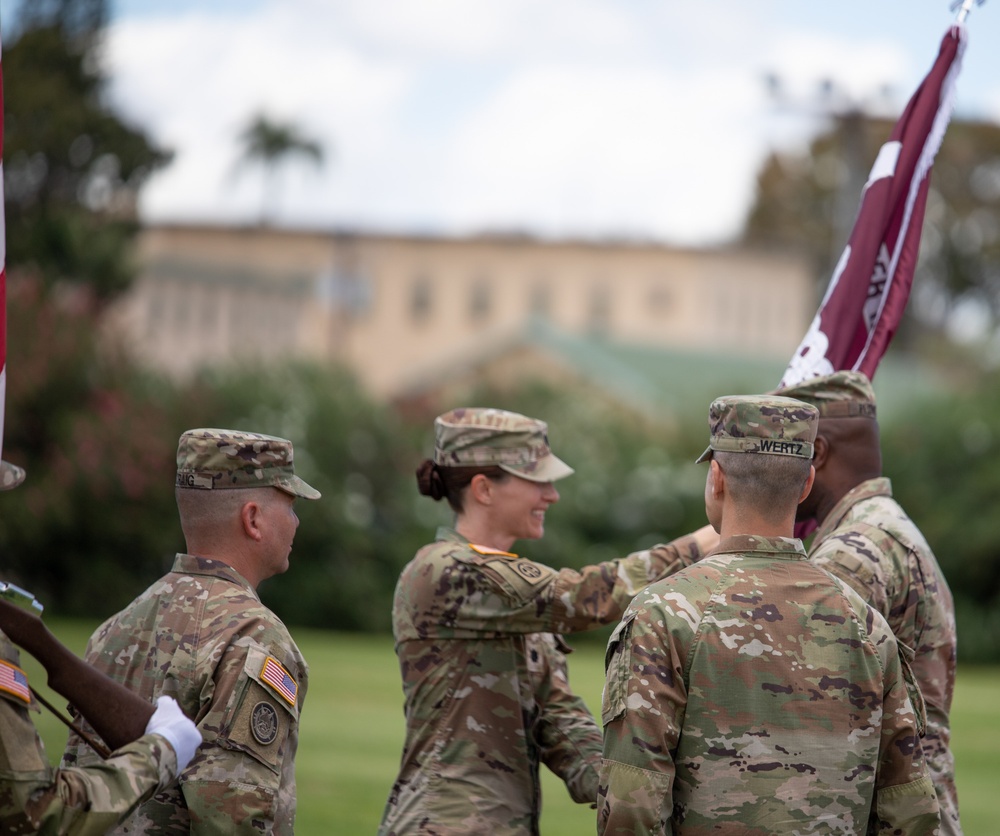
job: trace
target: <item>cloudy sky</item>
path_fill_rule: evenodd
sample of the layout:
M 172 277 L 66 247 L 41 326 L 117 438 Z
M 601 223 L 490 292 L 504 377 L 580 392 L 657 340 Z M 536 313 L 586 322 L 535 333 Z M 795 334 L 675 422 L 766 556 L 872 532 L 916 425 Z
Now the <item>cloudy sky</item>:
M 270 215 L 283 224 L 360 226 L 390 231 L 460 233 L 487 229 L 522 230 L 548 236 L 635 235 L 694 245 L 721 241 L 738 231 L 752 194 L 755 170 L 769 148 L 795 146 L 824 124 L 818 84 L 831 78 L 849 102 L 897 114 L 930 66 L 954 16 L 947 0 L 711 0 L 701 3 L 660 0 L 116 0 L 106 55 L 116 105 L 177 155 L 146 189 L 141 209 L 147 220 L 254 221 L 261 215 L 263 185 L 259 171 L 238 168 L 240 128 L 258 111 L 294 124 L 328 150 L 322 169 L 294 162 L 284 171 Z M 1000 120 L 1000 0 L 973 10 L 956 106 L 958 114 Z M 784 80 L 788 104 L 778 107 L 763 81 L 769 72 Z M 15 0 L 0 0 L 0 13 L 11 9 Z

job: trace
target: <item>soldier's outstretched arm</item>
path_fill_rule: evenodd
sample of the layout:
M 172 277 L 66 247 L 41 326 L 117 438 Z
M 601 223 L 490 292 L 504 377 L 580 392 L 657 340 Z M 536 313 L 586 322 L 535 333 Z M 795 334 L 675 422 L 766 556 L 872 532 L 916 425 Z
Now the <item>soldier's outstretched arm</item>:
M 701 559 L 718 541 L 718 536 L 708 525 L 676 540 L 618 558 L 577 569 L 565 568 L 558 570 L 516 555 L 450 541 L 439 541 L 421 552 L 425 559 L 413 561 L 405 572 L 397 607 L 413 610 L 412 620 L 439 622 L 446 617 L 450 626 L 462 631 L 572 634 L 617 621 L 635 595 L 655 581 L 675 573 Z
M 0 693 L 0 829 L 4 832 L 32 832 L 97 836 L 108 831 L 152 794 L 169 786 L 191 758 L 201 738 L 194 724 L 184 716 L 173 699 L 162 697 L 144 729 L 145 734 L 105 759 L 87 767 L 52 770 L 28 710 L 32 702 L 27 675 L 20 667 L 20 654 L 5 634 L 0 631 L 0 662 L 9 676 L 10 686 Z M 3 610 L 0 620 L 18 636 L 22 627 L 31 625 Z
M 0 629 L 15 643 L 35 657 L 45 667 L 49 687 L 65 698 L 78 709 L 111 749 L 117 749 L 143 735 L 154 712 L 153 705 L 102 674 L 77 657 L 57 639 L 35 613 L 13 605 L 0 597 Z
M 176 751 L 160 735 L 148 735 L 114 752 L 108 759 L 83 767 L 71 767 L 55 770 L 47 781 L 11 780 L 12 794 L 28 819 L 34 832 L 80 836 L 98 836 L 106 833 L 131 814 L 138 805 L 175 781 L 179 765 Z
M 530 655 L 538 654 L 538 660 L 532 659 L 529 664 L 538 663 L 543 684 L 539 691 L 540 716 L 536 725 L 536 738 L 542 762 L 564 781 L 574 801 L 596 806 L 599 770 L 601 765 L 602 741 L 601 732 L 593 716 L 582 699 L 570 689 L 565 653 L 557 645 L 562 640 L 549 634 L 534 634 L 528 638 L 528 651 Z

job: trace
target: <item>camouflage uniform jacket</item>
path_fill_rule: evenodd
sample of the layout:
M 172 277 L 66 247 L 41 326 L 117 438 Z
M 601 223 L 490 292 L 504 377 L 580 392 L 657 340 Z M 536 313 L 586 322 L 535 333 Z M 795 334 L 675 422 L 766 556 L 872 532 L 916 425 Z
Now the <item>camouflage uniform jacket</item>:
M 27 709 L 37 709 L 30 697 L 24 698 L 21 687 L 27 688 L 27 679 L 22 670 L 10 687 L 0 686 L 0 834 L 79 834 L 85 836 L 104 834 L 142 801 L 173 782 L 177 762 L 174 751 L 159 735 L 147 735 L 120 749 L 105 761 L 90 767 L 53 770 Z M 20 671 L 20 653 L 0 632 L 0 657 L 9 673 Z
M 91 638 L 86 657 L 92 665 L 150 701 L 162 694 L 172 696 L 200 728 L 204 742 L 176 784 L 144 804 L 117 832 L 124 833 L 170 834 L 195 833 L 292 834 L 295 808 L 294 758 L 297 745 L 299 712 L 307 689 L 307 665 L 283 623 L 260 602 L 253 587 L 227 564 L 184 554 L 177 556 L 171 572 L 155 583 L 124 610 L 104 623 Z M 66 765 L 85 761 L 90 749 L 72 734 L 63 760 Z
M 895 639 L 884 619 L 851 589 L 808 562 L 799 540 L 740 536 L 728 538 L 696 565 L 653 585 L 636 597 L 609 641 L 603 711 L 605 742 L 599 794 L 598 834 L 739 834 L 743 836 L 810 833 L 866 834 L 872 815 L 874 829 L 900 834 L 931 834 L 938 825 L 938 807 L 918 743 L 918 722 Z
M 583 702 L 568 687 L 563 643 L 557 634 L 587 630 L 618 618 L 634 594 L 649 582 L 693 561 L 700 555 L 692 537 L 587 568 L 559 570 L 503 552 L 473 545 L 452 530 L 440 529 L 437 542 L 422 549 L 401 573 L 394 598 L 393 625 L 405 696 L 406 736 L 400 772 L 391 792 L 379 832 L 383 836 L 411 834 L 442 836 L 480 832 L 498 836 L 537 834 L 540 809 L 539 763 L 543 763 L 563 780 L 575 802 L 596 803 L 601 737 L 595 721 Z
M 885 617 L 899 641 L 913 651 L 910 664 L 925 704 L 927 720 L 921 747 L 941 805 L 943 834 L 961 834 L 950 734 L 949 716 L 954 688 L 957 645 L 953 599 L 949 587 L 926 540 L 891 495 L 891 483 L 886 477 L 865 481 L 846 494 L 829 513 L 815 536 L 809 554 L 811 560 L 848 583 Z

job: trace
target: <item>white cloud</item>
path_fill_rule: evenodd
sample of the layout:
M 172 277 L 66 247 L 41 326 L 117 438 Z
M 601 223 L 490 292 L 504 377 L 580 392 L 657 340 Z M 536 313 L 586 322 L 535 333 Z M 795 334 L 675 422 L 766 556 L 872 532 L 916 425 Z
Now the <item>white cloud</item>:
M 373 0 L 265 0 L 234 13 L 203 9 L 128 17 L 116 22 L 108 45 L 116 100 L 178 154 L 176 162 L 150 184 L 142 204 L 146 217 L 252 219 L 259 213 L 259 182 L 229 177 L 238 149 L 235 135 L 251 114 L 260 110 L 293 123 L 334 150 L 330 163 L 320 172 L 290 168 L 277 215 L 289 222 L 451 230 L 503 226 L 553 233 L 647 233 L 686 244 L 735 234 L 751 197 L 755 170 L 770 144 L 800 142 L 819 125 L 811 109 L 819 79 L 833 76 L 853 99 L 872 100 L 883 84 L 894 85 L 898 109 L 933 58 L 933 44 L 909 44 L 891 27 L 860 27 L 858 32 L 791 19 L 803 8 L 787 0 L 717 0 L 708 24 L 703 7 L 643 0 L 623 4 L 601 0 Z M 785 78 L 796 109 L 783 117 L 766 94 L 762 78 L 770 70 Z M 847 0 L 843 18 L 869 7 L 858 0 Z

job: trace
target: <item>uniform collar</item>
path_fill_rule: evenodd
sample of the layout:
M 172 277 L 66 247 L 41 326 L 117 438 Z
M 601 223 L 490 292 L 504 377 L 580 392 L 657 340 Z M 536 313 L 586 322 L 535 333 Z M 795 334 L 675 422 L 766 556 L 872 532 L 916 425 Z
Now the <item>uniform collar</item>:
M 254 597 L 258 597 L 255 589 L 236 569 L 221 561 L 209 558 L 205 558 L 183 553 L 177 553 L 172 569 L 173 572 L 182 574 L 211 577 L 230 581 L 248 590 Z
M 436 536 L 437 541 L 455 542 L 468 546 L 472 549 L 481 554 L 488 555 L 501 555 L 509 557 L 518 557 L 515 553 L 500 550 L 492 547 L 474 544 L 464 536 L 453 529 L 443 526 L 437 529 Z
M 806 555 L 802 542 L 798 538 L 775 537 L 765 537 L 757 535 L 733 535 L 722 540 L 717 547 L 707 554 L 712 555 L 728 553 L 763 552 L 769 553 L 777 557 L 800 558 L 805 559 Z
M 817 543 L 824 539 L 839 526 L 854 505 L 864 500 L 879 496 L 892 497 L 891 481 L 886 477 L 877 477 L 865 481 L 859 484 L 846 493 L 834 506 L 817 531 L 813 542 Z
M 469 545 L 470 541 L 451 527 L 442 526 L 437 529 L 435 537 L 436 541 L 443 541 L 456 542 Z

